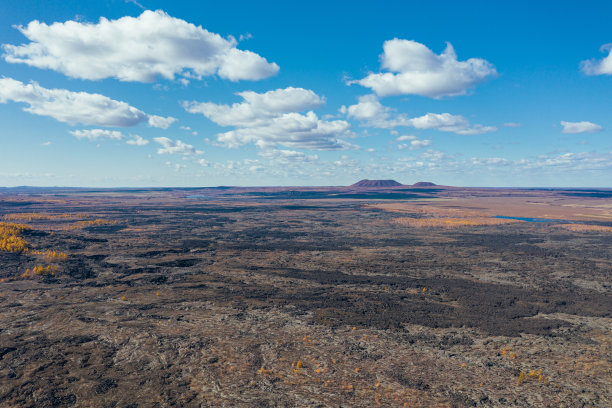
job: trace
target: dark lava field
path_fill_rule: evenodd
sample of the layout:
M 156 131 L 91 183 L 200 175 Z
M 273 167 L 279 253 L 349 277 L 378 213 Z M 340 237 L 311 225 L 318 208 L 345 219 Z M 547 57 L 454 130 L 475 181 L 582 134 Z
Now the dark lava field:
M 9 407 L 599 407 L 612 407 L 612 202 L 609 191 L 508 190 L 504 189 L 402 188 L 377 189 L 154 189 L 96 190 L 74 189 L 0 189 L 0 407 Z M 550 218 L 551 222 L 529 222 L 492 216 Z

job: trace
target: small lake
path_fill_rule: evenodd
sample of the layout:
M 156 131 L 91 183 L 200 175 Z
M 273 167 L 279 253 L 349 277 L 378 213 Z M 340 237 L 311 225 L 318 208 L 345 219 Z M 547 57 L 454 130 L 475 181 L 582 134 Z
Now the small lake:
M 556 219 L 538 218 L 524 217 L 502 216 L 496 216 L 493 218 L 505 219 L 520 220 L 520 221 L 541 223 L 545 222 L 556 223 L 576 223 L 573 221 L 566 220 L 560 219 Z

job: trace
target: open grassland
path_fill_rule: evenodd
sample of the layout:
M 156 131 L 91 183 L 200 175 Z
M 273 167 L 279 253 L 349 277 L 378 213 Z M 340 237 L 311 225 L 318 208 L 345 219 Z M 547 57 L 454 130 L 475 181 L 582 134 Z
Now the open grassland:
M 399 200 L 395 191 L 346 193 L 359 198 L 317 199 L 318 192 L 255 191 L 240 189 L 88 191 L 0 192 L 0 239 L 23 245 L 5 244 L 0 251 L 0 407 L 136 407 L 165 406 L 206 407 L 449 407 L 482 406 L 608 407 L 612 405 L 612 239 L 611 224 L 605 219 L 611 199 L 597 191 L 578 198 L 569 191 L 439 189 L 404 192 Z M 552 222 L 530 222 L 494 217 L 501 216 L 551 218 Z M 507 207 L 500 205 L 503 196 L 512 196 Z

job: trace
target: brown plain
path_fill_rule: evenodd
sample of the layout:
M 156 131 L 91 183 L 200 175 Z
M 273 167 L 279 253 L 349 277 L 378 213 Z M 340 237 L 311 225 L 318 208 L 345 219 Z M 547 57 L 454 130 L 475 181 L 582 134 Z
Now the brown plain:
M 28 251 L 0 251 L 0 407 L 321 407 L 612 406 L 612 250 L 612 204 L 609 191 L 428 188 L 403 187 L 385 189 L 323 188 L 253 188 L 117 190 L 54 189 L 0 189 L 0 221 L 28 224 L 28 228 L 10 231 L 27 244 Z M 499 219 L 494 216 L 546 218 L 573 221 L 536 223 Z

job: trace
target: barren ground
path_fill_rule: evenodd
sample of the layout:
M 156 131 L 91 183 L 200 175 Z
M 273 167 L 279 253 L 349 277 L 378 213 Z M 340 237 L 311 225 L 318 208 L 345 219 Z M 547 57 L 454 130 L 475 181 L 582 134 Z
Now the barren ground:
M 20 235 L 29 244 L 27 252 L 0 251 L 0 407 L 257 407 L 488 406 L 612 407 L 612 229 L 612 192 L 608 190 L 518 190 L 437 188 L 372 190 L 296 189 L 227 189 L 104 190 L 0 189 L 0 222 L 29 225 Z M 548 218 L 550 222 L 481 223 L 496 216 Z

